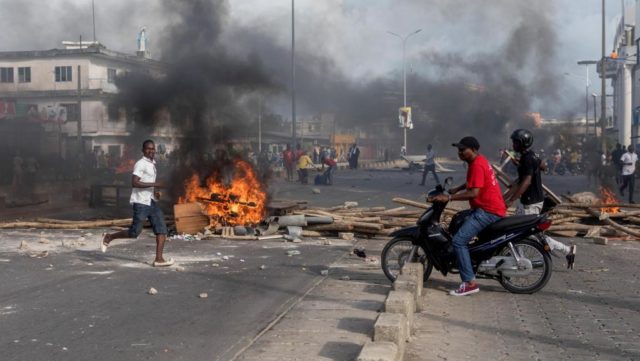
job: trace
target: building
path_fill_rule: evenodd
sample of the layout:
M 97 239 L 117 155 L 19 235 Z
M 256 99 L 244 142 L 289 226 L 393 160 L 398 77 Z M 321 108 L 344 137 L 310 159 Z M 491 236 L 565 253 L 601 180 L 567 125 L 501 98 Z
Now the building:
M 637 133 L 637 126 L 633 130 L 633 116 L 632 112 L 634 107 L 634 70 L 636 62 L 636 47 L 634 31 L 636 22 L 635 6 L 623 6 L 622 15 L 615 32 L 612 55 L 607 60 L 607 77 L 611 79 L 611 85 L 613 89 L 613 112 L 611 122 L 607 125 L 612 127 L 617 130 L 617 141 L 622 144 L 630 144 L 632 141 L 632 136 Z
M 57 154 L 66 159 L 70 159 L 81 150 L 87 152 L 100 149 L 115 158 L 121 157 L 132 126 L 125 111 L 115 103 L 116 89 L 115 78 L 128 72 L 142 72 L 159 76 L 163 73 L 164 65 L 160 62 L 149 58 L 146 48 L 134 55 L 113 51 L 96 42 L 63 42 L 64 48 L 39 51 L 12 51 L 0 52 L 0 131 L 8 149 L 20 149 L 28 145 L 31 152 L 42 154 Z M 81 149 L 78 142 L 78 132 L 81 136 Z

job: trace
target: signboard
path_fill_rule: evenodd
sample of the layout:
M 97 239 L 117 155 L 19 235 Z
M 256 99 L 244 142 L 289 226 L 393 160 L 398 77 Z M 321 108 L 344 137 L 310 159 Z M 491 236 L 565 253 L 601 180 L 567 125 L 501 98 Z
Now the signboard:
M 618 69 L 619 64 L 624 64 L 624 60 L 620 61 L 607 57 L 604 62 L 605 66 L 605 74 L 607 79 L 613 78 L 616 77 Z M 597 70 L 598 74 L 602 75 L 602 61 L 599 61 L 597 65 Z
M 399 109 L 399 113 L 398 117 L 399 125 L 400 128 L 404 128 L 413 129 L 412 117 L 411 112 L 411 107 L 400 107 Z

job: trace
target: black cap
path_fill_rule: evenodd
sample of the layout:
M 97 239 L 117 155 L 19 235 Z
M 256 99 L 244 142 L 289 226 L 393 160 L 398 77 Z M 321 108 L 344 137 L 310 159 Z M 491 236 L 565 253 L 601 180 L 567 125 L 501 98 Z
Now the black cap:
M 471 136 L 468 136 L 463 138 L 457 143 L 452 143 L 452 146 L 457 147 L 460 149 L 472 148 L 473 149 L 478 150 L 480 147 L 479 143 L 476 138 Z

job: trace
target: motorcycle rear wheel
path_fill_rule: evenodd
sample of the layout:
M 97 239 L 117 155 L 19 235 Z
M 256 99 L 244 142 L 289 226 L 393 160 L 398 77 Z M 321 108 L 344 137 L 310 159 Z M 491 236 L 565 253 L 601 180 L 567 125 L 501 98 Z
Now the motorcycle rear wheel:
M 394 282 L 399 274 L 402 267 L 407 261 L 413 245 L 411 238 L 407 237 L 396 237 L 387 243 L 384 248 L 381 255 L 381 266 L 386 277 L 392 282 Z M 423 281 L 427 281 L 433 269 L 433 265 L 426 255 L 426 251 L 420 245 L 411 262 L 421 262 L 424 267 Z
M 532 294 L 542 289 L 550 279 L 552 272 L 552 261 L 548 252 L 544 250 L 543 246 L 537 241 L 530 239 L 524 239 L 513 242 L 514 248 L 519 252 L 521 256 L 529 259 L 533 265 L 533 269 L 531 274 L 527 276 L 522 276 L 510 277 L 502 276 L 498 279 L 502 286 L 510 292 L 520 294 Z M 507 246 L 502 249 L 498 254 L 502 256 L 512 256 L 511 249 Z

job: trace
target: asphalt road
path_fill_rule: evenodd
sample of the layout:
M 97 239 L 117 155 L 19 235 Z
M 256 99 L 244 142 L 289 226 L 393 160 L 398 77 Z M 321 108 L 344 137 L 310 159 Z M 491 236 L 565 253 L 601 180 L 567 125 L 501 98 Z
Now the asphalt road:
M 346 245 L 327 246 L 312 242 L 296 245 L 277 242 L 184 241 L 175 239 L 167 247 L 167 254 L 174 257 L 181 268 L 157 269 L 145 263 L 152 260 L 154 248 L 150 235 L 136 241 L 117 244 L 105 255 L 95 252 L 96 243 L 87 238 L 85 246 L 71 244 L 78 234 L 45 235 L 50 243 L 44 245 L 39 243 L 39 232 L 9 235 L 5 231 L 0 241 L 5 246 L 15 246 L 18 239 L 27 239 L 33 250 L 16 252 L 5 248 L 0 254 L 0 360 L 190 360 L 228 360 L 263 328 L 308 289 L 319 275 L 322 267 L 344 254 L 350 248 Z M 59 242 L 63 236 L 68 246 L 54 248 L 46 258 L 28 257 L 39 254 L 41 248 Z M 290 257 L 284 253 L 293 246 L 302 254 Z M 146 294 L 151 286 L 159 290 L 157 295 Z M 201 292 L 208 292 L 208 298 L 198 298 Z

